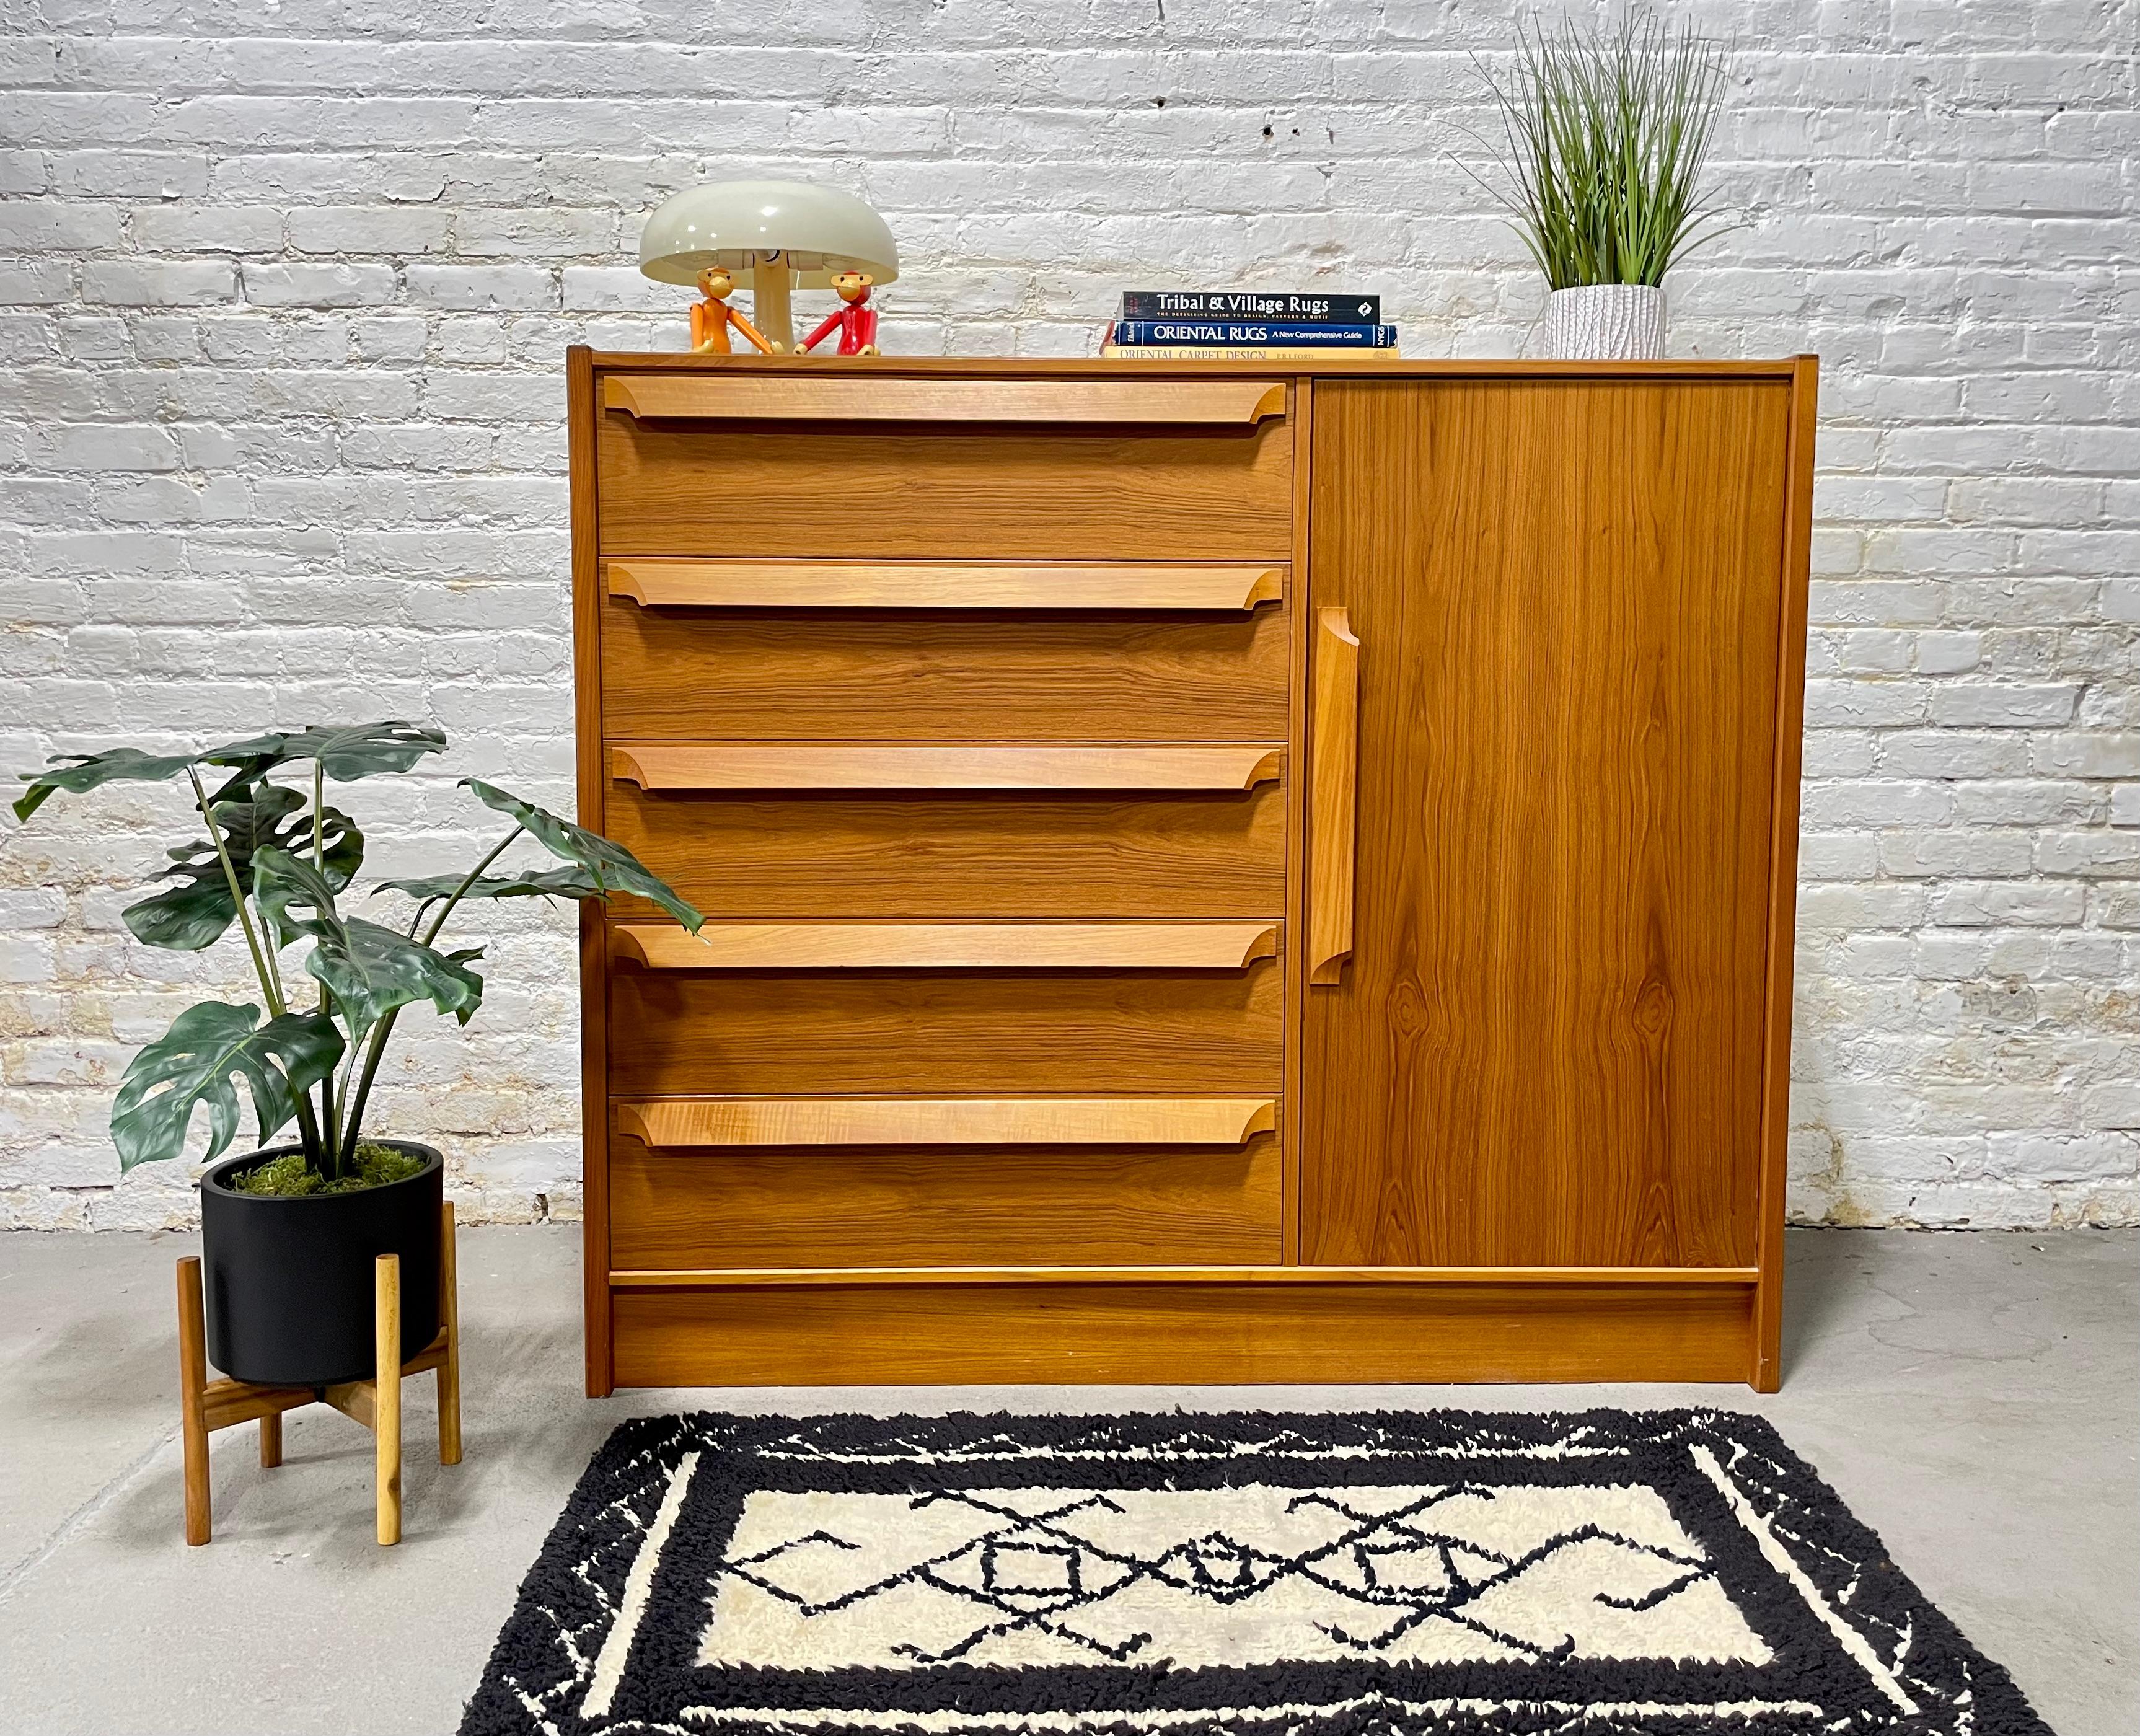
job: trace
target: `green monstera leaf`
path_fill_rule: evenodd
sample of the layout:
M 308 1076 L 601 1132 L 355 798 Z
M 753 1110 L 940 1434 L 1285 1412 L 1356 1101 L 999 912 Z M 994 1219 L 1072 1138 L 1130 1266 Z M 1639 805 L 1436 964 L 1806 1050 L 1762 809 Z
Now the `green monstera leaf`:
M 704 918 L 623 846 L 476 778 L 464 778 L 460 782 L 487 806 L 513 817 L 552 855 L 587 870 L 600 896 L 622 891 L 646 898 L 666 911 L 695 934 Z
M 336 900 L 336 888 L 303 856 L 271 846 L 256 853 L 254 862 L 254 895 L 267 929 L 279 946 L 322 924 L 331 926 L 341 922 Z M 309 916 L 292 913 L 309 910 Z
M 480 875 L 462 890 L 464 875 L 453 874 L 380 880 L 373 891 L 396 890 L 426 905 L 460 893 L 464 899 L 502 899 L 523 897 L 562 898 L 576 900 L 605 895 L 603 889 L 588 870 L 577 866 L 499 875 Z
M 481 949 L 466 949 L 446 954 L 385 926 L 358 917 L 346 917 L 336 934 L 318 934 L 319 944 L 307 960 L 307 970 L 327 986 L 356 1029 L 363 1030 L 392 1009 L 425 999 L 464 1026 L 481 1004 L 484 979 L 467 967 L 467 961 L 481 958 Z
M 198 754 L 153 755 L 132 748 L 121 748 L 101 754 L 54 756 L 51 763 L 56 768 L 41 773 L 18 773 L 28 787 L 12 805 L 17 818 L 27 821 L 51 796 L 60 792 L 83 792 L 115 781 L 166 781 L 200 763 Z
M 366 1030 L 397 1008 L 425 999 L 464 1025 L 482 1002 L 483 982 L 465 963 L 480 953 L 445 954 L 390 928 L 339 913 L 332 885 L 309 861 L 278 849 L 267 848 L 255 856 L 257 900 L 271 931 L 280 940 L 309 935 L 317 944 L 304 962 L 307 971 L 326 987 L 354 1032 Z
M 262 781 L 251 783 L 242 797 L 218 797 L 210 802 L 210 811 L 235 859 L 241 853 L 248 860 L 258 849 L 275 846 L 289 818 L 306 807 L 304 797 L 294 790 Z M 212 845 L 197 844 L 188 849 L 213 851 Z
M 115 1098 L 110 1127 L 123 1168 L 182 1155 L 194 1109 L 205 1103 L 209 1114 L 209 1160 L 228 1148 L 236 1134 L 240 1111 L 233 1076 L 246 1080 L 263 1146 L 295 1113 L 296 1097 L 330 1073 L 343 1053 L 343 1041 L 334 1022 L 321 1013 L 285 1013 L 261 1024 L 259 1007 L 207 1001 L 182 1013 L 162 1038 L 142 1049 L 128 1068 Z
M 82 792 L 120 780 L 161 782 L 201 765 L 238 770 L 220 795 L 233 795 L 277 764 L 317 759 L 326 776 L 343 782 L 379 773 L 407 772 L 424 756 L 444 751 L 448 743 L 442 730 L 399 719 L 363 724 L 268 732 L 200 752 L 158 755 L 126 748 L 101 754 L 55 756 L 47 772 L 20 774 L 27 787 L 13 805 L 18 819 L 27 820 L 54 792 Z
M 127 908 L 122 914 L 130 929 L 146 944 L 175 950 L 198 950 L 215 942 L 235 919 L 235 910 L 220 859 L 213 843 L 199 840 L 168 852 L 175 865 L 162 876 L 179 883 Z M 236 798 L 213 800 L 209 810 L 222 833 L 240 890 L 248 895 L 253 890 L 254 856 L 265 847 L 309 855 L 312 844 L 312 818 L 302 796 L 280 785 L 233 780 Z M 321 815 L 321 851 L 327 882 L 337 892 L 350 883 L 362 862 L 364 835 L 349 817 L 330 807 Z
M 235 908 L 221 868 L 212 858 L 208 866 L 169 870 L 169 875 L 181 877 L 179 884 L 125 908 L 121 913 L 127 927 L 144 943 L 165 949 L 187 951 L 204 949 L 218 939 L 235 919 Z
M 327 728 L 311 727 L 298 732 L 271 731 L 212 750 L 204 758 L 218 765 L 258 760 L 263 768 L 292 762 L 317 760 L 326 777 L 339 782 L 354 781 L 368 776 L 408 771 L 426 755 L 444 752 L 447 743 L 444 731 L 400 719 L 361 724 Z

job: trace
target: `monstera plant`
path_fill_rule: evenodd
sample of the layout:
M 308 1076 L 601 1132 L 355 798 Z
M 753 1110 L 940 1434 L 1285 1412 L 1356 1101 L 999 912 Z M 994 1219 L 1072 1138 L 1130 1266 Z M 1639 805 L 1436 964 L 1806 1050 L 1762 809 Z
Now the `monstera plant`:
M 342 909 L 363 859 L 365 836 L 352 817 L 326 802 L 325 784 L 406 771 L 447 745 L 442 731 L 396 720 L 347 727 L 267 733 L 196 752 L 155 755 L 130 748 L 55 760 L 53 769 L 31 775 L 14 811 L 24 821 L 56 792 L 83 792 L 114 782 L 186 780 L 207 835 L 169 851 L 169 887 L 126 908 L 123 919 L 137 939 L 162 949 L 198 952 L 238 927 L 267 1008 L 207 1000 L 189 1009 L 133 1060 L 117 1092 L 110 1125 L 123 1168 L 181 1155 L 194 1109 L 207 1106 L 211 1160 L 231 1144 L 240 1117 L 233 1078 L 245 1081 L 262 1145 L 294 1119 L 307 1168 L 332 1182 L 351 1168 L 386 1044 L 403 1008 L 423 1002 L 466 1024 L 483 1000 L 479 947 L 440 949 L 447 922 L 466 901 L 532 896 L 579 900 L 626 892 L 649 898 L 695 932 L 700 917 L 625 849 L 485 782 L 464 777 L 460 785 L 513 825 L 466 875 L 380 880 L 373 890 L 402 893 L 414 907 L 398 926 Z M 488 871 L 525 835 L 567 865 L 544 871 Z M 309 940 L 299 964 L 309 986 L 285 963 L 285 952 Z M 275 777 L 295 773 L 310 786 L 309 796 Z
M 402 721 L 268 732 L 199 750 L 157 754 L 130 748 L 55 758 L 13 804 L 23 821 L 57 792 L 82 793 L 115 782 L 184 781 L 202 822 L 202 835 L 169 852 L 168 885 L 123 911 L 131 933 L 151 946 L 194 953 L 238 930 L 264 1005 L 207 1000 L 189 1008 L 132 1060 L 115 1094 L 110 1125 L 122 1168 L 182 1155 L 196 1111 L 205 1108 L 211 1161 L 233 1144 L 242 1117 L 237 1081 L 245 1084 L 261 1148 L 294 1121 L 296 1145 L 232 1159 L 211 1169 L 203 1185 L 213 1352 L 223 1343 L 218 1365 L 241 1378 L 306 1382 L 350 1377 L 326 1366 L 344 1353 L 325 1344 L 296 1345 L 278 1315 L 346 1312 L 351 1356 L 360 1355 L 369 1326 L 370 1256 L 423 1239 L 423 1199 L 413 1199 L 400 1230 L 312 1209 L 425 1185 L 434 1224 L 441 1184 L 439 1154 L 412 1141 L 365 1138 L 371 1091 L 400 1013 L 424 1003 L 465 1025 L 483 998 L 479 947 L 444 945 L 446 925 L 469 901 L 527 897 L 587 900 L 629 893 L 650 900 L 695 933 L 700 915 L 626 849 L 491 784 L 466 777 L 460 785 L 511 826 L 466 874 L 378 880 L 361 903 L 385 892 L 399 895 L 390 921 L 358 913 L 356 885 L 366 842 L 356 820 L 327 802 L 327 785 L 406 772 L 446 748 L 442 731 Z M 218 1256 L 218 1233 L 231 1250 L 248 1236 L 286 1272 L 265 1290 Z M 229 1315 L 249 1293 L 270 1330 L 251 1352 L 231 1338 Z M 223 1230 L 243 1194 L 281 1196 L 258 1202 L 309 1210 L 244 1218 L 258 1231 Z M 564 866 L 508 870 L 499 861 L 524 836 Z M 321 1292 L 337 1262 L 352 1273 L 346 1308 Z

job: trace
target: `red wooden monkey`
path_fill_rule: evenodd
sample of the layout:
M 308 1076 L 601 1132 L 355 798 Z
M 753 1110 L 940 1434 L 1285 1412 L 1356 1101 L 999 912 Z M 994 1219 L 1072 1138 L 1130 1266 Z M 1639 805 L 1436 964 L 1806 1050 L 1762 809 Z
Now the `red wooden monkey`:
M 869 274 L 848 270 L 836 276 L 832 283 L 844 305 L 827 317 L 798 346 L 798 351 L 808 351 L 837 326 L 841 334 L 837 352 L 841 356 L 878 355 L 876 341 L 877 314 L 866 305 L 873 280 Z
M 716 267 L 700 274 L 698 283 L 704 299 L 692 305 L 690 311 L 693 353 L 731 354 L 730 326 L 736 327 L 760 353 L 775 354 L 775 346 L 766 340 L 744 315 L 729 306 L 726 298 L 734 291 L 734 277 L 725 267 Z

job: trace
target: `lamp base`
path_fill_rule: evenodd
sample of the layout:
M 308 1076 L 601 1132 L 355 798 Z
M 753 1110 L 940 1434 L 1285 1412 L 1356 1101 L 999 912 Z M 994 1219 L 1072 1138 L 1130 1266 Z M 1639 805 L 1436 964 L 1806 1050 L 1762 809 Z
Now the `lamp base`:
M 753 264 L 753 320 L 760 332 L 778 353 L 793 354 L 796 345 L 791 299 L 793 274 L 784 255 L 776 253 L 758 257 Z

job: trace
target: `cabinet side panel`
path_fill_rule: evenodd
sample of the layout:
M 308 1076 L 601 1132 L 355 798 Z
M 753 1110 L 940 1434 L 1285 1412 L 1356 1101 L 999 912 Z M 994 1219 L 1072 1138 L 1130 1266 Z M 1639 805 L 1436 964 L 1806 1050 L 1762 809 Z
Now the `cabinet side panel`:
M 567 355 L 568 448 L 578 821 L 585 827 L 605 834 L 606 779 L 602 743 L 601 599 L 598 585 L 594 378 L 590 350 L 573 346 Z M 585 900 L 579 906 L 582 1072 L 583 1303 L 587 1390 L 590 1396 L 603 1396 L 613 1389 L 611 1320 L 609 1294 L 606 915 L 599 900 Z
M 1797 359 L 1793 380 L 1777 694 L 1778 722 L 1773 822 L 1762 1143 L 1763 1174 L 1758 1238 L 1760 1277 L 1755 1308 L 1755 1348 L 1749 1381 L 1758 1390 L 1775 1390 L 1779 1384 L 1784 1223 L 1787 1173 L 1796 892 L 1797 889 L 1812 498 L 1817 420 L 1818 359 L 1806 355 Z
M 1789 380 L 1319 381 L 1314 436 L 1311 607 L 1344 604 L 1361 645 L 1356 950 L 1340 983 L 1308 990 L 1303 1086 L 1303 1259 L 1313 1263 L 1743 1267 L 1755 1259 L 1760 1180 L 1763 1048 Z

